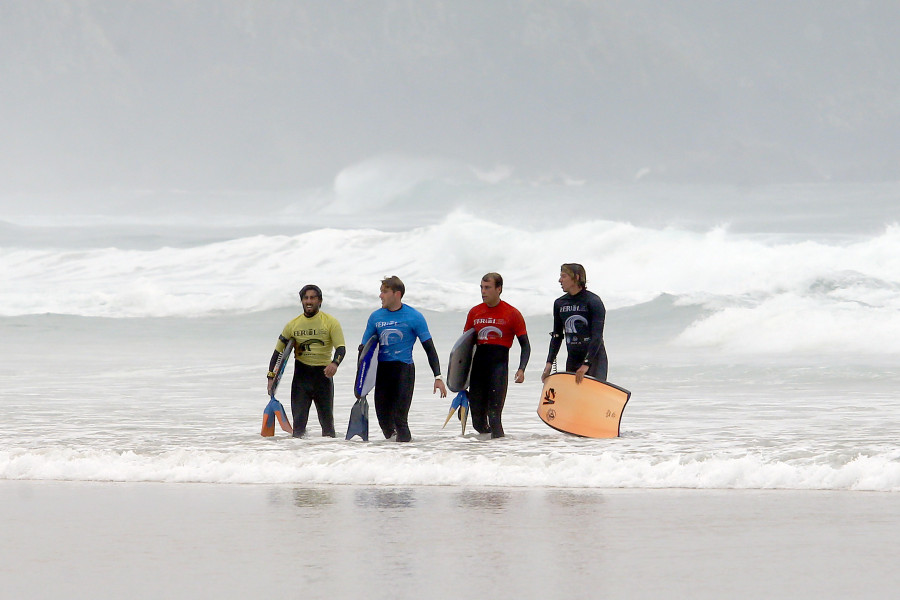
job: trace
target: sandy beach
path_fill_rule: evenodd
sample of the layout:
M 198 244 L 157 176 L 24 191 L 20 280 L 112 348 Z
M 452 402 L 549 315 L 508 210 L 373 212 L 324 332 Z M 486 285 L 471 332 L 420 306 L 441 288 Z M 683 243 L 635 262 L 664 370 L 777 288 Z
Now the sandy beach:
M 527 598 L 723 598 L 887 598 L 900 584 L 893 551 L 900 531 L 900 514 L 894 493 L 672 490 L 605 490 L 421 487 L 295 486 L 0 481 L 0 513 L 5 537 L 0 556 L 0 584 L 7 598 L 198 598 L 294 597 L 315 598 L 456 598 L 464 594 Z

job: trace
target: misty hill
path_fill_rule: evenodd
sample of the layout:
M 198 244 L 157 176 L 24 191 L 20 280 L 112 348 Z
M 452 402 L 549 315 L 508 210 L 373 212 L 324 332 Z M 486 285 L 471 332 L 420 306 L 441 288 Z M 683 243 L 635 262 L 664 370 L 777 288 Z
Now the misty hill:
M 286 188 L 327 183 L 344 166 L 383 153 L 449 158 L 485 168 L 508 164 L 523 178 L 558 174 L 591 179 L 739 182 L 897 179 L 900 174 L 900 4 L 888 2 L 728 2 L 641 0 L 590 2 L 387 0 L 364 2 L 255 2 L 233 0 L 129 2 L 90 0 L 47 2 L 8 0 L 0 4 L 0 188 L 8 190 L 54 188 Z

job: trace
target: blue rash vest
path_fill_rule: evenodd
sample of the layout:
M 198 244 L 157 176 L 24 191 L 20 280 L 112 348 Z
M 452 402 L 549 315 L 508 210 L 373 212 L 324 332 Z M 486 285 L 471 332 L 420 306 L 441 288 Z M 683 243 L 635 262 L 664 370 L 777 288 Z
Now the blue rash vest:
M 378 335 L 379 343 L 379 351 L 378 358 L 379 362 L 398 361 L 413 365 L 412 351 L 417 338 L 423 343 L 431 339 L 425 318 L 419 311 L 403 303 L 400 309 L 393 311 L 382 308 L 377 310 L 370 315 L 362 340 L 363 345 L 373 335 Z

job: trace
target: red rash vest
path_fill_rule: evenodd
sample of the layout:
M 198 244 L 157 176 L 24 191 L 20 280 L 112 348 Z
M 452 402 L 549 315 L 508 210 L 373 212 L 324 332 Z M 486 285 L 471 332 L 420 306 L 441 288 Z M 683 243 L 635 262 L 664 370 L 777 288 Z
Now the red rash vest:
M 519 311 L 507 303 L 501 300 L 497 306 L 489 307 L 484 302 L 472 308 L 467 315 L 464 331 L 474 327 L 477 332 L 477 345 L 488 344 L 499 345 L 511 348 L 513 341 L 516 337 L 527 333 L 524 319 Z

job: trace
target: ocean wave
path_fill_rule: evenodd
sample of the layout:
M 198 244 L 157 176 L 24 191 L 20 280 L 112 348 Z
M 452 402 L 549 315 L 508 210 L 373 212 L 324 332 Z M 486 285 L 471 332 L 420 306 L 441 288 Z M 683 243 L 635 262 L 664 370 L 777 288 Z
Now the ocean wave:
M 577 454 L 553 451 L 537 454 L 426 452 L 412 448 L 405 451 L 358 444 L 349 449 L 328 452 L 283 450 L 215 451 L 184 448 L 152 454 L 127 451 L 55 449 L 42 451 L 18 449 L 0 451 L 0 480 L 39 480 L 250 484 L 300 484 L 537 487 L 583 488 L 638 488 L 838 490 L 900 492 L 900 461 L 896 455 L 856 456 L 838 463 L 821 460 L 795 461 L 776 460 L 758 455 L 663 459 L 612 454 Z
M 830 297 L 806 297 L 793 293 L 780 293 L 744 306 L 725 307 L 695 321 L 675 338 L 674 344 L 687 347 L 713 347 L 735 353 L 850 353 L 859 354 L 900 353 L 900 307 L 893 295 L 880 305 L 872 305 L 861 300 L 846 300 Z
M 0 294 L 0 316 L 48 313 L 121 318 L 128 317 L 202 316 L 270 310 L 296 305 L 296 290 L 311 281 L 324 288 L 332 311 L 372 308 L 382 276 L 397 274 L 407 283 L 406 301 L 417 308 L 438 311 L 466 311 L 477 298 L 477 283 L 485 272 L 498 271 L 505 277 L 504 298 L 527 315 L 547 315 L 560 290 L 557 281 L 559 264 L 576 260 L 586 265 L 590 289 L 599 292 L 609 310 L 643 305 L 665 294 L 680 304 L 703 307 L 707 313 L 682 331 L 675 343 L 684 346 L 711 346 L 734 350 L 783 352 L 834 348 L 881 352 L 900 352 L 900 226 L 891 226 L 879 235 L 849 243 L 779 242 L 738 235 L 720 227 L 706 232 L 638 227 L 630 223 L 598 220 L 544 228 L 517 227 L 456 210 L 437 224 L 401 231 L 323 228 L 295 235 L 253 236 L 183 248 L 135 249 L 0 249 L 0 275 L 6 284 Z

